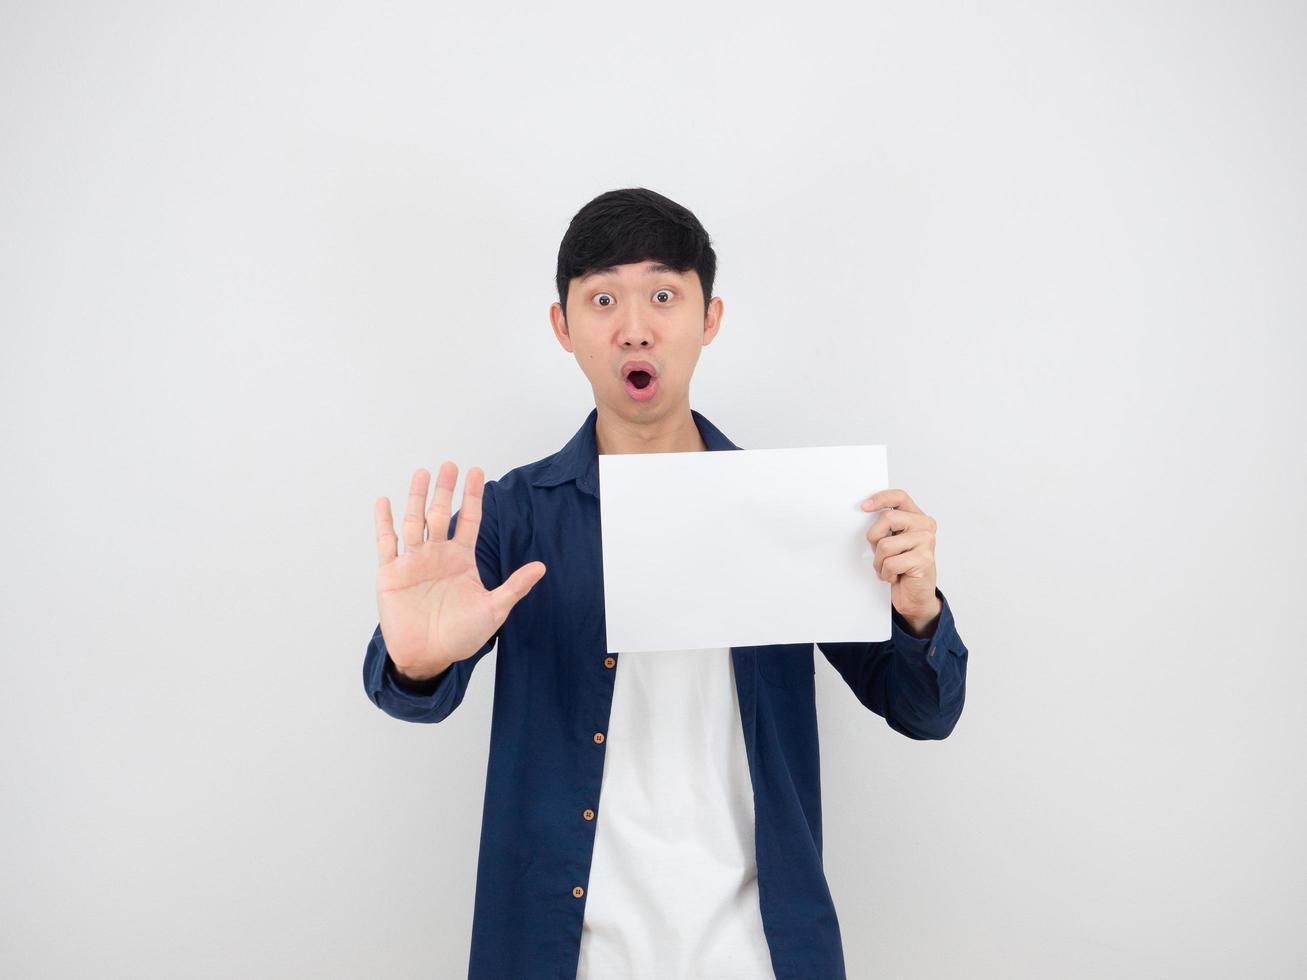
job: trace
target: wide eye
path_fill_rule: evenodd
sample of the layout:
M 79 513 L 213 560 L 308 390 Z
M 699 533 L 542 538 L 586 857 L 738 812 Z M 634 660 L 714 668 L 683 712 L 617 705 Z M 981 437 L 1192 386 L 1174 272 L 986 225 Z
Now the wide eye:
M 611 305 L 614 301 L 610 294 L 604 293 L 600 293 L 595 296 L 595 301 L 601 306 L 606 307 Z
M 672 295 L 671 291 L 667 289 L 659 289 L 654 295 L 655 301 L 661 304 L 665 304 L 670 302 Z

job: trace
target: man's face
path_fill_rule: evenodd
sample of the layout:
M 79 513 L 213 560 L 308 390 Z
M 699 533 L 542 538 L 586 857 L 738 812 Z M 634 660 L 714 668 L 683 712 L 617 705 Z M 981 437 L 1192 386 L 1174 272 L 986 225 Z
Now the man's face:
M 703 290 L 696 271 L 677 272 L 653 260 L 616 266 L 570 280 L 565 314 L 558 302 L 550 306 L 552 328 L 563 347 L 574 355 L 593 388 L 597 405 L 602 404 L 626 418 L 640 420 L 661 417 L 688 404 L 689 383 L 702 349 L 710 343 L 719 329 L 723 303 L 719 296 L 712 299 L 705 314 Z M 629 366 L 639 360 L 650 368 L 648 383 L 639 375 L 628 381 Z

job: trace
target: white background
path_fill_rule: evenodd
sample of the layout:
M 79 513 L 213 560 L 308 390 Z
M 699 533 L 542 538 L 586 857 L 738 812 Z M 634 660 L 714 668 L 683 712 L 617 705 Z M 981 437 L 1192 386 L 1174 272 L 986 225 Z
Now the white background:
M 465 703 L 441 726 L 405 725 L 379 713 L 362 691 L 361 662 L 376 620 L 372 501 L 386 494 L 400 513 L 412 470 L 453 459 L 493 477 L 559 449 L 593 406 L 589 385 L 547 326 L 558 240 L 575 210 L 604 189 L 648 185 L 696 211 L 718 248 L 724 326 L 696 372 L 691 402 L 742 448 L 886 443 L 895 481 L 939 521 L 938 570 L 971 656 L 967 707 L 950 739 L 922 744 L 895 734 L 818 658 L 826 859 L 851 978 L 1293 977 L 1307 972 L 1304 822 L 1304 324 L 1305 13 L 1294 3 L 938 4 L 850 6 L 819 2 L 773 9 L 692 5 L 181 4 L 6 4 L 0 35 L 0 351 L 3 682 L 0 686 L 0 972 L 13 976 L 456 977 L 467 968 L 495 657 L 476 670 Z

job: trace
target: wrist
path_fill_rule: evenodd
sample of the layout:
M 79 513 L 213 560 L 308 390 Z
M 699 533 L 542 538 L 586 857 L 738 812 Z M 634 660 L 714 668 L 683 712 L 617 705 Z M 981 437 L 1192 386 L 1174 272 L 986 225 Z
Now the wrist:
M 938 624 L 939 618 L 942 612 L 942 602 L 935 596 L 933 609 L 919 615 L 902 617 L 908 626 L 908 631 L 917 638 L 928 638 L 933 634 Z
M 402 686 L 414 690 L 418 689 L 429 690 L 435 687 L 435 683 L 453 662 L 438 665 L 438 669 L 433 670 L 429 668 L 425 671 L 413 672 L 396 664 L 392 658 L 389 665 L 396 682 Z

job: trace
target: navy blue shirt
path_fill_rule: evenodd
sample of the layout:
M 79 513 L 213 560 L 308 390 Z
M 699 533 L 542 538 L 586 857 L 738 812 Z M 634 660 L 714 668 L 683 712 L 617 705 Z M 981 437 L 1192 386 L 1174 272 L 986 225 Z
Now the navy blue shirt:
M 362 674 L 368 697 L 389 716 L 412 722 L 439 723 L 460 705 L 478 661 L 499 643 L 470 952 L 469 980 L 575 980 L 597 818 L 604 819 L 600 791 L 614 681 L 622 653 L 606 649 L 595 409 L 562 450 L 486 483 L 475 559 L 485 588 L 494 589 L 523 564 L 539 559 L 548 572 L 511 611 L 500 630 L 474 654 L 421 685 L 398 677 L 378 624 L 366 651 Z M 777 980 L 834 980 L 846 977 L 838 920 L 824 873 L 813 642 L 730 648 L 754 798 L 756 859 L 761 917 Z M 815 644 L 864 706 L 884 718 L 890 728 L 912 739 L 945 739 L 963 710 L 967 653 L 944 595 L 937 590 L 943 607 L 931 637 L 915 638 L 895 609 L 890 640 Z M 700 413 L 690 412 L 709 451 L 739 449 Z

